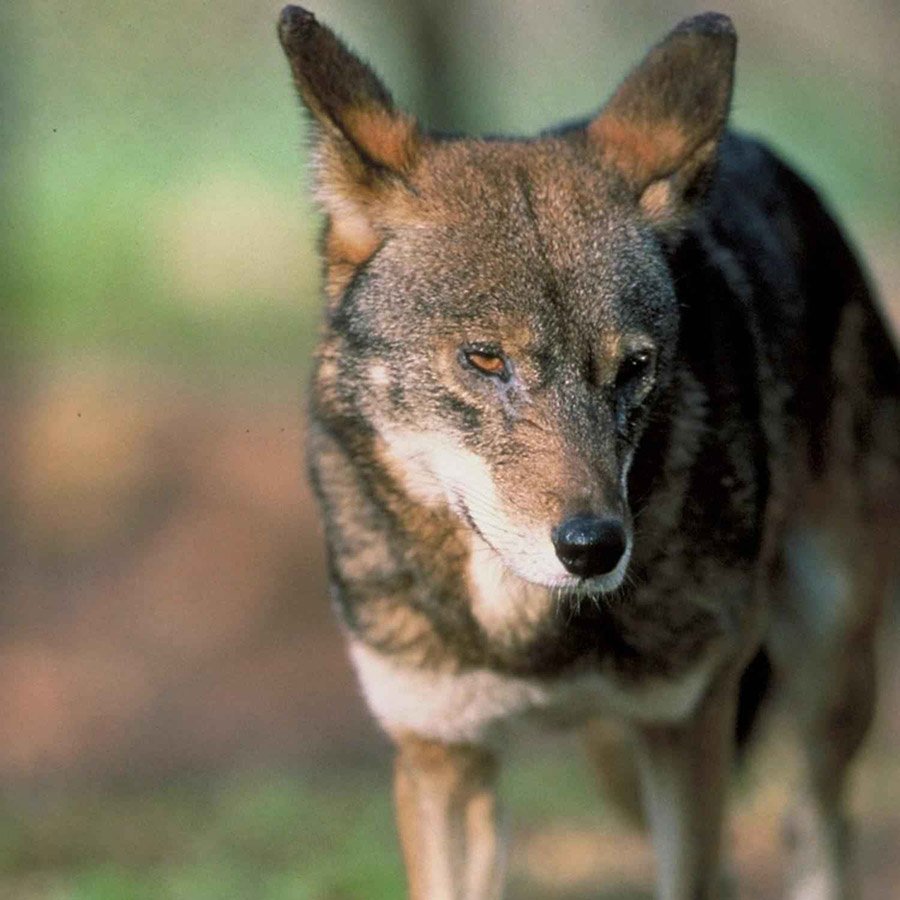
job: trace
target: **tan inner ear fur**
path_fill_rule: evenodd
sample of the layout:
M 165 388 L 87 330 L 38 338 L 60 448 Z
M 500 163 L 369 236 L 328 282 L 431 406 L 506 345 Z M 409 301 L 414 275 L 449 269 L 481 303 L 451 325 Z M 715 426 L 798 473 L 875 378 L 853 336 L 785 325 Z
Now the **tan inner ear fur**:
M 377 249 L 380 243 L 379 237 L 364 218 L 360 217 L 353 222 L 341 218 L 331 220 L 325 243 L 325 255 L 327 266 L 325 290 L 330 299 L 337 300 L 351 280 L 356 269 L 371 257 Z
M 411 171 L 420 155 L 420 139 L 415 120 L 408 116 L 377 108 L 354 108 L 342 114 L 342 126 L 348 139 L 333 138 L 321 148 L 318 166 L 318 198 L 329 219 L 325 247 L 327 267 L 326 292 L 335 299 L 348 284 L 356 268 L 372 257 L 384 238 L 378 224 L 396 184 L 390 183 Z
M 717 140 L 713 139 L 704 142 L 691 153 L 669 177 L 664 177 L 650 183 L 642 193 L 639 201 L 641 209 L 650 221 L 664 230 L 672 231 L 678 229 L 689 211 L 690 204 L 685 201 L 685 192 L 689 185 L 701 177 L 704 170 L 708 170 L 714 159 L 717 147 Z
M 375 226 L 375 215 L 372 206 L 374 198 L 371 190 L 355 182 L 343 169 L 340 163 L 322 164 L 319 179 L 318 199 L 328 218 L 324 252 L 327 267 L 326 280 L 326 292 L 333 300 L 339 295 L 349 282 L 356 268 L 370 258 L 380 245 L 382 238 Z
M 642 210 L 650 221 L 656 223 L 662 223 L 672 215 L 676 206 L 670 181 L 665 178 L 651 183 L 641 195 L 640 204 Z
M 626 119 L 610 114 L 604 114 L 592 122 L 587 129 L 589 138 L 597 142 L 601 150 L 604 162 L 614 167 L 636 188 L 643 189 L 651 182 L 671 173 L 690 152 L 689 137 L 676 119 L 647 123 Z
M 341 122 L 353 142 L 374 162 L 398 174 L 404 174 L 411 169 L 418 155 L 419 147 L 419 135 L 414 119 L 404 114 L 375 107 L 364 107 L 341 111 Z

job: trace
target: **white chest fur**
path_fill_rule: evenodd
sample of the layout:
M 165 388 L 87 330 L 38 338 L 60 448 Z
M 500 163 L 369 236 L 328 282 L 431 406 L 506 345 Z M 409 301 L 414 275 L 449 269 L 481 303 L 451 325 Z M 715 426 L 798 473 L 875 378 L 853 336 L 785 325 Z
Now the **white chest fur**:
M 609 716 L 633 721 L 674 722 L 685 718 L 693 709 L 709 681 L 717 659 L 711 653 L 678 679 L 642 682 L 638 687 L 623 684 L 613 677 L 593 670 L 556 678 L 523 678 L 485 670 L 472 670 L 459 673 L 408 668 L 357 641 L 352 643 L 350 652 L 371 710 L 390 734 L 410 733 L 437 741 L 488 744 L 498 741 L 509 727 L 523 720 L 547 721 L 562 726 L 572 726 L 595 716 Z

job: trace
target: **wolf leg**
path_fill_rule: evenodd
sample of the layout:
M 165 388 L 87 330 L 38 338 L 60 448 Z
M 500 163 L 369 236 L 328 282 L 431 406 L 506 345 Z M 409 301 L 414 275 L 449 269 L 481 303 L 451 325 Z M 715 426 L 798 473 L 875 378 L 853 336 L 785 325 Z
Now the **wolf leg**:
M 495 757 L 484 749 L 471 746 L 453 746 L 412 738 L 399 740 L 395 764 L 395 796 L 399 832 L 407 873 L 410 900 L 498 900 L 502 894 L 504 870 L 504 854 L 499 832 L 495 783 L 498 766 Z
M 801 743 L 803 775 L 800 794 L 785 829 L 790 857 L 788 896 L 793 900 L 851 900 L 858 896 L 852 865 L 852 831 L 846 808 L 846 782 L 851 763 L 865 737 L 873 717 L 876 695 L 875 641 L 885 581 L 875 554 L 865 542 L 815 529 L 794 533 L 787 552 L 791 614 L 780 656 L 794 721 L 798 724 Z
M 633 741 L 620 724 L 606 720 L 591 720 L 585 729 L 584 740 L 588 758 L 594 769 L 601 795 L 608 800 L 629 824 L 643 829 L 646 825 L 641 792 L 640 777 Z
M 807 680 L 808 707 L 799 712 L 804 770 L 801 792 L 787 823 L 786 836 L 790 859 L 788 896 L 793 900 L 854 900 L 858 895 L 852 864 L 852 827 L 847 813 L 845 791 L 850 765 L 867 732 L 873 716 L 876 692 L 873 635 L 859 636 L 839 653 L 818 655 L 819 684 L 810 676 Z
M 646 810 L 657 858 L 660 900 L 719 900 L 724 884 L 720 862 L 721 836 L 725 802 L 734 751 L 734 724 L 737 689 L 736 678 L 730 678 L 715 685 L 691 719 L 676 725 L 645 726 L 636 730 Z

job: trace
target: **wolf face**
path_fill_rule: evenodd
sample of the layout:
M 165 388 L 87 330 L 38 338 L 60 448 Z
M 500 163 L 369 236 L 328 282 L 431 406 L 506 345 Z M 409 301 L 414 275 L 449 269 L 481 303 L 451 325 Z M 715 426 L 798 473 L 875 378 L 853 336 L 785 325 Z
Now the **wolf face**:
M 447 503 L 508 566 L 522 578 L 550 587 L 572 586 L 585 577 L 601 588 L 616 588 L 624 576 L 631 536 L 626 479 L 632 454 L 656 399 L 665 393 L 678 318 L 670 278 L 653 234 L 625 207 L 608 198 L 596 171 L 572 158 L 569 183 L 545 177 L 547 147 L 529 147 L 523 154 L 497 143 L 451 152 L 437 150 L 422 166 L 430 177 L 415 184 L 426 209 L 411 223 L 398 226 L 351 283 L 335 313 L 337 337 L 331 354 L 353 360 L 342 388 L 371 423 L 409 492 L 425 503 Z M 451 198 L 458 211 L 427 192 L 448 179 L 467 184 Z M 562 143 L 549 151 L 559 160 L 568 149 Z
M 477 536 L 476 546 L 530 583 L 556 589 L 614 590 L 624 580 L 633 541 L 627 474 L 645 426 L 667 394 L 678 330 L 678 308 L 664 250 L 707 177 L 730 97 L 734 35 L 721 17 L 710 16 L 704 27 L 675 32 L 626 80 L 595 120 L 530 142 L 438 138 L 424 134 L 410 117 L 398 111 L 375 75 L 312 17 L 297 13 L 282 24 L 281 34 L 300 94 L 316 121 L 318 193 L 329 220 L 325 240 L 330 311 L 315 384 L 320 405 L 366 421 L 380 457 L 410 495 L 426 505 L 449 507 Z M 678 87 L 663 97 L 655 88 L 661 78 Z

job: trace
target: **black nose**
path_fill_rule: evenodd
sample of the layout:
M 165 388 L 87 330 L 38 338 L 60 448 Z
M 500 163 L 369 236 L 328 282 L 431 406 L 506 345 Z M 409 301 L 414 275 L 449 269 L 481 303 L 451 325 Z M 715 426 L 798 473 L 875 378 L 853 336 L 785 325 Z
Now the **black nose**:
M 552 532 L 552 539 L 558 557 L 570 574 L 585 578 L 607 574 L 615 569 L 626 549 L 626 535 L 622 524 L 618 519 L 603 518 L 587 515 L 578 515 L 565 521 Z

